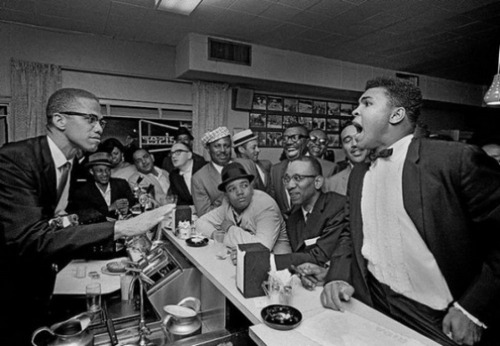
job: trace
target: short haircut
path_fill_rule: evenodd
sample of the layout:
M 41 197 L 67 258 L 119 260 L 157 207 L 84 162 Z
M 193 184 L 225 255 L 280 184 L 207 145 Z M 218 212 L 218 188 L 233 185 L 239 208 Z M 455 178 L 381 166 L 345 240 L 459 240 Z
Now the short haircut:
M 311 156 L 303 156 L 305 155 L 301 156 L 292 162 L 299 161 L 309 163 L 313 170 L 314 175 L 322 175 L 322 169 L 321 165 L 317 159 L 315 157 Z
M 356 126 L 353 121 L 349 121 L 345 123 L 340 129 L 340 135 L 344 130 L 345 129 L 350 126 L 355 126 L 356 128 Z
M 303 125 L 299 123 L 292 123 L 285 127 L 285 130 L 292 128 L 298 128 L 305 132 L 305 135 L 308 135 L 309 133 L 308 129 Z
M 409 81 L 388 77 L 378 77 L 368 81 L 366 84 L 365 90 L 379 87 L 384 88 L 392 106 L 395 107 L 401 107 L 405 108 L 408 118 L 414 127 L 415 126 L 419 117 L 421 108 L 423 103 L 422 98 L 421 90 Z
M 100 144 L 99 151 L 103 151 L 109 153 L 111 153 L 115 147 L 119 149 L 124 155 L 125 151 L 125 147 L 124 146 L 118 139 L 114 138 L 109 138 L 104 141 Z
M 176 145 L 181 145 L 190 152 L 192 152 L 192 148 L 188 145 L 185 143 L 181 141 L 177 141 L 173 144 Z
M 136 147 L 131 150 L 131 156 L 134 161 L 134 158 L 133 157 L 136 152 L 142 150 L 146 152 L 150 155 L 151 155 L 151 152 L 145 148 L 137 147 Z
M 82 89 L 68 88 L 64 88 L 58 90 L 51 95 L 48 101 L 46 109 L 47 124 L 50 124 L 52 120 L 52 116 L 56 113 L 69 110 L 70 105 L 74 102 L 79 98 L 83 98 L 95 100 L 99 104 L 99 99 L 92 93 Z

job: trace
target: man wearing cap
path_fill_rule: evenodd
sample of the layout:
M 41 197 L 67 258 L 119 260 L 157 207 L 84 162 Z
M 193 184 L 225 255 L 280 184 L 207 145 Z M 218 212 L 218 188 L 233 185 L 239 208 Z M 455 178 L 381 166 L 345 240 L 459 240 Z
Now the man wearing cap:
M 76 191 L 73 196 L 70 196 L 70 202 L 68 207 L 68 211 L 76 213 L 82 223 L 91 223 L 99 221 L 105 221 L 107 217 L 115 219 L 127 215 L 129 211 L 129 206 L 134 205 L 134 196 L 126 180 L 118 178 L 111 178 L 111 156 L 106 152 L 98 152 L 89 156 L 89 160 L 86 165 L 94 181 L 89 181 Z
M 154 156 L 147 150 L 143 148 L 137 148 L 132 155 L 134 162 L 138 172 L 131 176 L 128 181 L 132 189 L 139 187 L 148 192 L 153 186 L 154 195 L 153 197 L 160 205 L 164 205 L 166 201 L 166 196 L 170 186 L 169 174 L 164 170 L 154 165 L 155 161 Z
M 195 228 L 210 238 L 215 230 L 220 229 L 225 232 L 224 244 L 233 249 L 237 244 L 259 242 L 274 252 L 282 254 L 291 251 L 286 234 L 286 226 L 276 202 L 265 192 L 253 189 L 251 182 L 255 177 L 247 173 L 240 163 L 234 162 L 226 165 L 222 170 L 222 181 L 217 187 L 225 196 L 220 206 L 198 218 Z
M 217 188 L 221 181 L 221 173 L 224 166 L 231 162 L 231 138 L 229 130 L 225 127 L 220 127 L 212 131 L 205 133 L 201 140 L 211 157 L 211 162 L 202 167 L 192 178 L 192 195 L 198 217 L 221 205 L 224 194 Z M 257 171 L 256 164 L 250 160 L 241 158 L 234 161 L 239 162 L 244 168 L 248 174 L 257 175 Z
M 270 160 L 259 160 L 260 149 L 257 140 L 257 136 L 249 128 L 233 135 L 233 146 L 237 157 L 253 160 L 256 164 L 258 172 L 258 175 L 255 180 L 258 181 L 258 184 L 263 187 L 262 190 L 266 191 L 270 190 L 270 172 L 272 164 Z
M 206 162 L 204 157 L 192 151 L 192 146 L 193 148 L 192 142 L 194 138 L 189 130 L 184 126 L 180 126 L 176 133 L 176 142 L 182 142 L 186 144 L 190 148 L 192 155 L 192 161 L 196 162 L 196 166 L 203 166 Z M 169 173 L 169 174 L 176 168 L 172 161 L 172 157 L 169 155 L 163 159 L 161 167 Z

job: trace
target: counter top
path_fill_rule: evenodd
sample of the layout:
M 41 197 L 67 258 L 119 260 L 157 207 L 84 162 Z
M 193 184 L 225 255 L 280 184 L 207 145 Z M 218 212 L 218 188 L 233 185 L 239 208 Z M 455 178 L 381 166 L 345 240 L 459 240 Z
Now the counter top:
M 258 345 L 278 345 L 289 344 L 312 345 L 359 345 L 360 340 L 367 337 L 372 338 L 366 345 L 375 345 L 374 340 L 379 333 L 381 341 L 387 343 L 388 338 L 392 341 L 391 344 L 412 345 L 439 345 L 414 331 L 393 320 L 355 299 L 346 305 L 346 312 L 342 313 L 327 309 L 321 305 L 320 298 L 321 288 L 309 291 L 299 285 L 294 289 L 293 306 L 301 311 L 304 319 L 299 327 L 291 331 L 278 331 L 270 328 L 263 324 L 260 314 L 263 307 L 269 305 L 267 297 L 244 298 L 236 286 L 236 268 L 228 257 L 224 260 L 217 259 L 215 255 L 215 249 L 212 239 L 205 247 L 189 247 L 185 241 L 178 238 L 170 231 L 164 231 L 166 236 L 231 302 L 254 324 L 249 331 L 251 337 Z M 329 331 L 318 333 L 310 323 L 328 323 L 331 319 L 333 328 L 325 328 Z M 339 343 L 323 342 L 323 339 L 329 339 L 332 332 L 336 332 Z M 363 323 L 363 328 L 348 329 L 357 326 Z M 368 331 L 373 329 L 374 333 L 367 335 Z M 400 340 L 399 344 L 393 341 Z

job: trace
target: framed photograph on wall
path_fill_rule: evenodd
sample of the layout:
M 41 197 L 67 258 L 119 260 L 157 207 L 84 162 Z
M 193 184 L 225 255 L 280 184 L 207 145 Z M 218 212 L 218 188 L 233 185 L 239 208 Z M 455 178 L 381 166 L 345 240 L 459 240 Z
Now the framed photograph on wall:
M 340 148 L 340 136 L 337 132 L 336 134 L 327 134 L 328 140 L 328 147 L 331 148 Z
M 282 97 L 272 96 L 268 96 L 267 101 L 267 109 L 270 111 L 277 111 L 281 112 L 283 109 L 283 99 Z
M 313 101 L 313 113 L 316 114 L 326 114 L 327 110 L 327 105 L 325 101 L 315 101 L 317 100 Z
M 313 118 L 312 121 L 312 129 L 319 129 L 325 131 L 326 129 L 326 118 Z
M 280 115 L 272 114 L 268 114 L 267 117 L 267 128 L 274 129 L 282 129 L 283 117 Z
M 340 103 L 336 102 L 328 102 L 327 105 L 327 114 L 333 116 L 340 116 Z
M 347 103 L 341 103 L 340 110 L 340 115 L 344 117 L 351 117 L 352 115 L 352 111 L 355 109 L 353 104 Z
M 266 147 L 266 132 L 257 131 L 253 131 L 257 138 L 258 145 L 262 147 Z
M 261 128 L 265 128 L 266 126 L 266 114 L 262 113 L 250 113 L 249 122 L 249 127 L 253 128 L 254 127 Z
M 284 98 L 284 111 L 287 112 L 294 112 L 292 113 L 298 112 L 298 99 L 290 98 Z
M 298 117 L 298 122 L 304 126 L 309 130 L 313 129 L 312 128 L 312 117 Z
M 312 114 L 313 102 L 312 100 L 299 99 L 299 113 L 303 113 Z
M 266 110 L 267 103 L 267 99 L 266 95 L 256 94 L 255 93 L 252 105 L 252 109 L 255 110 Z
M 326 131 L 331 132 L 338 132 L 339 130 L 339 128 L 340 120 L 336 118 L 328 118 L 326 121 Z
M 270 132 L 267 132 L 266 136 L 267 142 L 267 146 L 274 147 L 281 147 L 282 145 L 282 132 L 274 131 Z

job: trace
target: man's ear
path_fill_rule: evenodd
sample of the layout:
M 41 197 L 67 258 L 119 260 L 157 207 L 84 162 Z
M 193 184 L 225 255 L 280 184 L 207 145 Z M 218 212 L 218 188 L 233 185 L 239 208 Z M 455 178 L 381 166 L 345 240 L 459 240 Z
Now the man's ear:
M 66 127 L 67 118 L 64 116 L 60 114 L 57 113 L 52 115 L 52 119 L 51 121 L 53 126 L 62 131 L 64 131 Z
M 89 173 L 93 176 L 95 176 L 94 172 L 91 166 L 89 169 Z
M 389 121 L 390 124 L 395 125 L 402 122 L 405 118 L 406 116 L 406 112 L 405 108 L 401 107 L 397 107 L 392 113 L 390 116 Z
M 323 186 L 324 182 L 324 177 L 320 175 L 319 175 L 315 177 L 314 181 L 315 189 L 317 190 L 321 190 Z
M 151 158 L 154 164 L 155 161 L 155 158 L 153 154 L 150 154 Z

